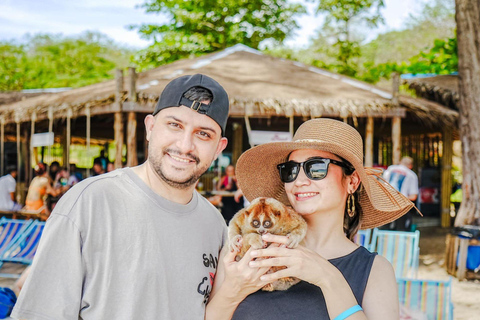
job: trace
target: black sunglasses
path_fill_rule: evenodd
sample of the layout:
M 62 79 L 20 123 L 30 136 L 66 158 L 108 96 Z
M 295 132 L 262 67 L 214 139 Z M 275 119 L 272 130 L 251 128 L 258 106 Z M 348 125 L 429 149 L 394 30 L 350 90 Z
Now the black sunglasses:
M 312 158 L 300 163 L 294 161 L 290 161 L 276 165 L 279 171 L 281 182 L 287 183 L 295 181 L 300 171 L 300 167 L 302 167 L 307 177 L 312 180 L 319 180 L 323 179 L 327 176 L 329 164 L 331 163 L 344 168 L 347 169 L 346 173 L 349 174 L 353 173 L 355 170 L 352 166 L 340 161 L 334 160 L 333 159 L 316 157 L 317 158 Z

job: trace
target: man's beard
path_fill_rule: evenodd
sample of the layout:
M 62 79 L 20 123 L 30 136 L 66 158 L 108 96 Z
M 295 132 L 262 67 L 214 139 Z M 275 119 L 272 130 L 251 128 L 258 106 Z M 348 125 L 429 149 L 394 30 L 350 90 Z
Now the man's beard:
M 167 155 L 167 153 L 187 158 L 194 160 L 196 164 L 200 163 L 200 159 L 196 156 L 192 154 L 182 154 L 172 149 L 163 149 L 161 157 L 149 156 L 149 160 L 151 165 L 158 177 L 170 186 L 176 189 L 186 189 L 190 187 L 196 183 L 202 174 L 208 170 L 209 166 L 201 167 L 194 171 L 191 176 L 184 180 L 180 181 L 167 177 L 164 173 L 162 166 L 162 161 L 161 159 Z M 154 155 L 153 150 L 149 149 L 149 155 Z

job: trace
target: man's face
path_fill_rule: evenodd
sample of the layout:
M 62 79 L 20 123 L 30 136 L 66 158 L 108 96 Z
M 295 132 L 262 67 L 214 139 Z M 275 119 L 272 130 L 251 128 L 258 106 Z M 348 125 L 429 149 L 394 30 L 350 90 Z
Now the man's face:
M 220 126 L 211 118 L 194 111 L 187 107 L 182 106 L 163 109 L 155 116 L 150 115 L 146 117 L 145 122 L 149 144 L 148 149 L 148 160 L 159 178 L 173 188 L 184 189 L 194 185 L 199 178 L 227 145 L 227 139 L 221 136 Z

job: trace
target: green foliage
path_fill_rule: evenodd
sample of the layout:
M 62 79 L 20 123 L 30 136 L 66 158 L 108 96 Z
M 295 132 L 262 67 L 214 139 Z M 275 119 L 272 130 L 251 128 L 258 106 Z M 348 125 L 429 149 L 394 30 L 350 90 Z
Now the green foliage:
M 238 43 L 242 43 L 256 49 L 262 41 L 268 39 L 281 43 L 298 26 L 293 17 L 298 14 L 304 13 L 305 9 L 300 4 L 290 4 L 285 0 L 202 0 L 198 1 L 178 0 L 148 0 L 141 6 L 149 13 L 161 13 L 168 16 L 170 21 L 161 25 L 144 24 L 139 26 L 131 26 L 131 28 L 137 29 L 144 39 L 154 40 L 154 44 L 136 54 L 133 59 L 140 69 L 145 69 L 169 63 L 179 59 L 190 57 L 223 49 Z
M 39 34 L 28 38 L 24 44 L 18 44 L 11 42 L 0 43 L 0 86 L 0 90 L 5 91 L 39 88 L 72 87 L 80 87 L 113 78 L 113 71 L 116 67 L 125 66 L 128 60 L 129 51 L 118 47 L 109 38 L 99 33 L 87 32 L 78 37 L 65 37 L 58 35 Z
M 458 70 L 457 41 L 456 37 L 445 40 L 437 39 L 434 42 L 434 46 L 427 52 L 422 52 L 412 57 L 406 62 L 399 63 L 391 62 L 375 65 L 371 62 L 364 65 L 364 69 L 369 70 L 359 77 L 363 80 L 374 83 L 379 81 L 382 77 L 388 79 L 393 72 L 397 72 L 401 74 L 426 74 L 430 73 L 435 74 L 449 74 Z
M 319 39 L 324 38 L 326 42 L 331 42 L 335 50 L 334 55 L 337 61 L 335 64 L 327 65 L 327 68 L 345 75 L 355 76 L 358 70 L 357 59 L 361 56 L 360 39 L 356 39 L 351 29 L 362 25 L 368 27 L 375 27 L 380 23 L 384 22 L 379 10 L 384 6 L 383 0 L 319 0 L 317 11 L 327 14 L 322 30 L 319 34 Z

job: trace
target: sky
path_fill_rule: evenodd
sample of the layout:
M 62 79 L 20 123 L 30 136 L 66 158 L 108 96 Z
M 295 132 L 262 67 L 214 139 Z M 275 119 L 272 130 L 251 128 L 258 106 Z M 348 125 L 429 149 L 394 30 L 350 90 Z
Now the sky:
M 70 35 L 77 35 L 85 31 L 98 31 L 107 35 L 120 44 L 135 48 L 142 48 L 151 44 L 147 40 L 141 39 L 136 30 L 129 30 L 126 26 L 144 23 L 161 23 L 166 18 L 156 14 L 146 14 L 142 8 L 135 8 L 145 0 L 78 0 L 74 1 L 62 0 L 0 0 L 0 41 L 9 40 L 21 40 L 25 34 L 48 33 Z M 384 0 L 385 7 L 382 11 L 386 24 L 374 30 L 366 31 L 367 40 L 372 40 L 379 34 L 387 31 L 401 29 L 406 18 L 420 7 L 419 0 Z M 315 35 L 315 31 L 320 27 L 323 21 L 322 17 L 314 14 L 314 4 L 303 0 L 291 0 L 296 2 L 300 2 L 307 6 L 308 14 L 296 19 L 301 28 L 291 37 L 285 43 L 292 47 L 303 47 L 308 45 L 310 38 Z

